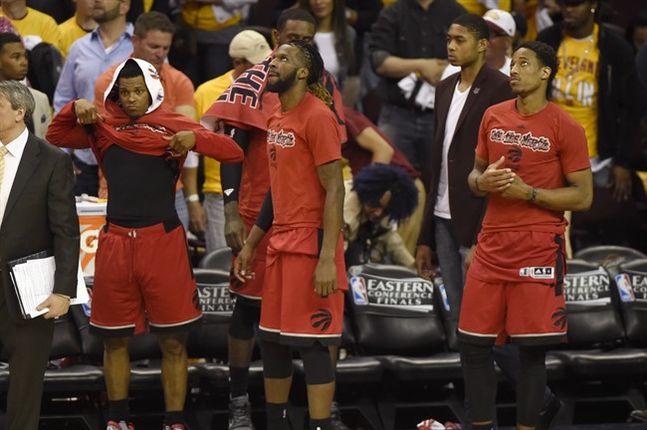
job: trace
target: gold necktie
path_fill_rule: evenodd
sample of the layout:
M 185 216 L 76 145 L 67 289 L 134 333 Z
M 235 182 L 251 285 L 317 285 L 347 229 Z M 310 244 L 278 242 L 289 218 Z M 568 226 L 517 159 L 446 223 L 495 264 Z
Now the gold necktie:
M 2 185 L 4 177 L 5 160 L 5 156 L 8 152 L 7 148 L 3 145 L 0 145 L 0 192 L 2 189 Z

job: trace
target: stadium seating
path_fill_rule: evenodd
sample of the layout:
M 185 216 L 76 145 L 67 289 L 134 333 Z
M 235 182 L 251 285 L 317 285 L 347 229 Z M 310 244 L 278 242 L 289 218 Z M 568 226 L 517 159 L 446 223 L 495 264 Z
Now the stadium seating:
M 462 374 L 459 355 L 449 344 L 444 324 L 440 277 L 434 284 L 418 278 L 414 272 L 402 267 L 370 265 L 350 267 L 344 333 L 341 348 L 344 353 L 337 366 L 338 397 L 344 411 L 357 411 L 370 429 L 390 429 L 394 427 L 396 414 L 411 407 L 433 408 L 442 405 L 458 417 L 462 414 Z M 549 381 L 565 404 L 566 414 L 561 417 L 568 423 L 578 402 L 605 399 L 623 400 L 636 409 L 645 409 L 645 396 L 641 390 L 647 378 L 647 259 L 633 258 L 639 255 L 630 250 L 619 253 L 618 248 L 605 247 L 602 251 L 578 254 L 593 261 L 569 260 L 565 286 L 567 306 L 568 343 L 549 352 L 547 358 Z M 225 414 L 228 388 L 227 334 L 233 303 L 228 291 L 229 270 L 195 269 L 199 302 L 204 312 L 203 323 L 192 330 L 188 342 L 189 356 L 200 359 L 190 365 L 191 404 L 201 428 L 210 428 L 215 414 Z M 89 428 L 97 428 L 102 419 L 104 383 L 101 366 L 103 348 L 101 340 L 89 332 L 89 307 L 73 305 L 69 315 L 56 321 L 51 360 L 65 359 L 48 368 L 45 378 L 46 402 L 74 393 L 78 401 L 64 411 L 69 417 L 83 420 Z M 160 352 L 155 335 L 146 334 L 133 338 L 130 344 L 132 397 L 144 396 L 160 388 Z M 255 360 L 250 367 L 250 391 L 262 394 L 262 364 Z M 9 373 L 5 365 L 0 365 L 0 393 L 6 392 Z M 295 359 L 295 385 L 303 384 L 303 364 Z M 421 388 L 429 397 L 414 399 L 406 398 L 408 391 Z M 601 382 L 611 389 L 591 394 L 590 388 Z M 446 389 L 448 383 L 456 389 Z

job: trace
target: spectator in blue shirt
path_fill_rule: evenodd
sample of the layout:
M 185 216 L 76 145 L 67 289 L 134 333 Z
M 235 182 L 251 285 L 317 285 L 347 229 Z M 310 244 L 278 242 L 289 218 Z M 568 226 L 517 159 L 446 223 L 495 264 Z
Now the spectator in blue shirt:
M 54 100 L 54 109 L 57 113 L 63 106 L 73 99 L 82 98 L 92 101 L 94 97 L 95 80 L 107 69 L 114 64 L 122 62 L 129 57 L 133 49 L 131 40 L 133 32 L 133 25 L 125 21 L 130 5 L 130 0 L 106 0 L 100 4 L 95 4 L 91 11 L 91 16 L 99 25 L 95 30 L 75 42 L 71 47 L 55 91 Z M 74 151 L 73 157 L 77 173 L 77 178 L 75 188 L 75 195 L 85 194 L 97 196 L 99 187 L 97 162 L 90 149 Z

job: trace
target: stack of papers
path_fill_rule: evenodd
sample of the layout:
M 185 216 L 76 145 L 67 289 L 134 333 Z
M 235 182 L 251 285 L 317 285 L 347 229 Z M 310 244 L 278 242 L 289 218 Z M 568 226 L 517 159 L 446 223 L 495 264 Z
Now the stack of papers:
M 16 264 L 11 267 L 11 276 L 17 295 L 23 317 L 29 319 L 48 313 L 48 309 L 36 310 L 36 307 L 45 300 L 52 294 L 54 286 L 54 277 L 56 268 L 54 256 L 49 257 L 30 259 L 24 262 Z M 81 269 L 80 263 L 77 274 L 77 285 L 76 298 L 71 300 L 71 305 L 88 303 L 89 299 L 88 293 Z

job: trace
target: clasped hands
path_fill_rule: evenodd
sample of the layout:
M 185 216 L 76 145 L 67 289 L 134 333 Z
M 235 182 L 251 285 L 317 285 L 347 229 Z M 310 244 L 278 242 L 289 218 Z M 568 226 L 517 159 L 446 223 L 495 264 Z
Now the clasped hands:
M 509 168 L 500 168 L 506 158 L 503 156 L 496 161 L 488 166 L 485 170 L 476 180 L 476 186 L 479 191 L 485 193 L 499 193 L 503 197 L 509 199 L 529 200 L 532 192 L 532 187 L 527 184 L 514 172 Z

